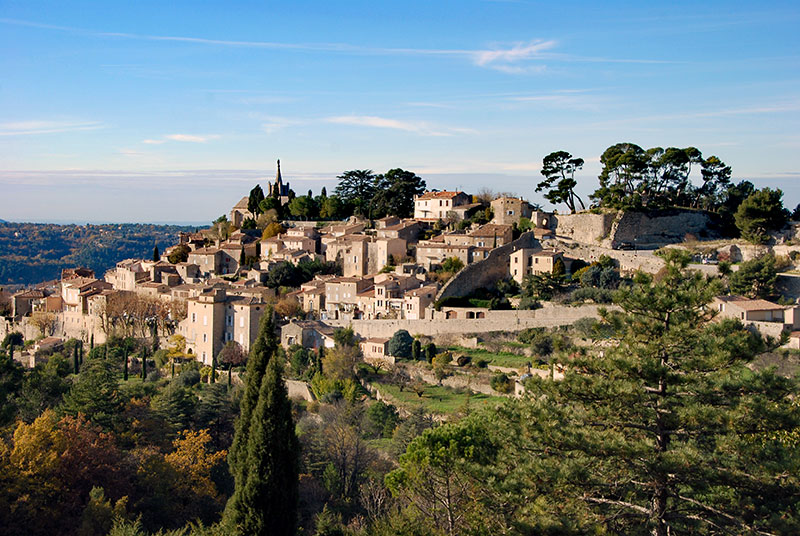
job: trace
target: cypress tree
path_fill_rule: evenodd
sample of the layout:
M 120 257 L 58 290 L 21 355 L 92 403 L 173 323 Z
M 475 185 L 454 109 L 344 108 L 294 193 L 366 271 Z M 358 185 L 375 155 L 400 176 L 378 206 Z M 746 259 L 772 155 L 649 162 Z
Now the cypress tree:
M 9 348 L 9 358 L 12 362 L 13 361 L 14 353 L 14 345 L 15 344 L 11 343 L 8 348 Z
M 436 355 L 437 351 L 436 345 L 432 342 L 425 346 L 425 356 L 426 360 L 430 363 L 432 363 L 433 359 Z
M 418 339 L 414 339 L 412 343 L 412 359 L 418 362 L 421 358 L 421 344 L 419 340 Z
M 216 369 L 216 360 L 212 355 L 212 365 L 210 379 L 210 383 L 213 384 L 215 383 Z
M 124 351 L 124 365 L 123 376 L 123 380 L 126 381 L 128 380 L 128 374 L 129 370 L 128 361 L 128 351 L 127 346 Z
M 92 332 L 90 339 L 90 350 L 93 349 L 94 349 L 94 335 Z
M 291 405 L 282 375 L 282 365 L 279 359 L 271 359 L 261 385 L 257 404 L 251 416 L 251 423 L 247 442 L 245 462 L 246 474 L 239 474 L 235 491 L 227 506 L 226 520 L 235 534 L 258 535 L 294 535 L 297 520 L 299 447 L 291 412 Z
M 73 363 L 74 373 L 78 375 L 80 368 L 79 353 L 79 349 L 77 344 L 76 344 L 73 350 Z
M 160 255 L 159 250 L 157 245 L 154 245 L 153 254 L 153 258 L 152 260 L 156 262 L 160 260 Z
M 142 352 L 142 356 L 141 360 L 142 360 L 141 374 L 142 382 L 146 380 L 147 373 L 146 368 L 147 370 L 147 350 L 143 348 Z
M 251 415 L 257 404 L 261 385 L 269 360 L 275 352 L 278 345 L 273 318 L 273 307 L 268 307 L 261 318 L 258 335 L 251 349 L 247 364 L 245 390 L 240 403 L 240 416 L 237 422 L 235 435 L 229 451 L 228 460 L 231 472 L 236 482 L 237 487 L 244 485 L 244 481 L 240 482 L 240 472 L 244 471 L 245 457 Z
M 229 389 L 231 386 L 232 381 L 231 377 L 232 373 L 232 365 L 229 365 L 228 372 L 227 385 Z

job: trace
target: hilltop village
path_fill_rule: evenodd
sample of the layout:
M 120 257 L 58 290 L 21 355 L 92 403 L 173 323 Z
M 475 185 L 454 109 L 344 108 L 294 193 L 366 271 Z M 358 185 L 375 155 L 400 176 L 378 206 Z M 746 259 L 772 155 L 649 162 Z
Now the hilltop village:
M 101 276 L 85 268 L 64 269 L 61 279 L 10 295 L 11 315 L 0 324 L 0 338 L 19 330 L 26 340 L 38 340 L 25 359 L 34 366 L 36 349 L 57 347 L 70 338 L 99 345 L 114 335 L 156 339 L 155 347 L 165 346 L 177 337 L 186 355 L 210 367 L 225 346 L 234 343 L 246 354 L 255 340 L 262 314 L 272 305 L 281 324 L 281 339 L 285 349 L 297 345 L 313 351 L 334 346 L 333 329 L 352 327 L 366 362 L 394 364 L 388 342 L 400 329 L 427 340 L 479 340 L 485 334 L 570 325 L 583 318 L 598 318 L 598 306 L 609 302 L 608 293 L 619 280 L 638 271 L 656 274 L 665 264 L 654 250 L 672 244 L 693 250 L 697 269 L 715 275 L 720 260 L 727 264 L 777 255 L 787 259 L 800 254 L 800 246 L 792 246 L 793 226 L 768 247 L 716 240 L 720 226 L 707 211 L 671 209 L 654 212 L 604 209 L 569 213 L 547 212 L 521 198 L 498 194 L 424 190 L 416 176 L 407 214 L 390 214 L 371 220 L 367 210 L 335 220 L 303 219 L 291 208 L 314 200 L 311 192 L 299 199 L 283 179 L 279 160 L 275 181 L 268 184 L 265 196 L 259 185 L 206 230 L 179 233 L 176 244 L 148 259 L 126 259 Z M 784 300 L 798 298 L 794 275 L 784 275 L 783 304 L 766 301 L 761 295 L 720 296 L 715 304 L 721 314 L 735 317 L 768 336 L 792 335 L 791 345 L 800 346 L 800 308 Z M 548 287 L 568 288 L 571 281 L 584 289 L 569 300 L 553 300 Z M 587 283 L 586 271 L 593 275 L 605 269 L 612 282 Z M 324 193 L 316 202 L 324 207 L 329 200 Z
M 278 166 L 274 181 L 255 187 L 205 229 L 179 230 L 173 242 L 144 258 L 124 259 L 101 275 L 86 267 L 65 267 L 59 279 L 0 295 L 0 476 L 0 524 L 10 534 L 201 534 L 272 534 L 282 521 L 281 534 L 374 536 L 397 535 L 636 533 L 641 522 L 628 514 L 675 519 L 652 506 L 657 495 L 682 501 L 673 511 L 692 512 L 680 534 L 694 534 L 702 519 L 731 533 L 756 534 L 752 527 L 785 527 L 774 534 L 797 534 L 799 425 L 796 382 L 800 349 L 800 210 L 784 210 L 780 191 L 729 182 L 730 168 L 692 148 L 659 150 L 620 144 L 603 153 L 604 171 L 588 208 L 573 190 L 581 161 L 562 151 L 545 157 L 539 188 L 559 210 L 548 211 L 515 194 L 437 190 L 406 169 L 343 171 L 333 192 L 296 194 Z M 703 170 L 703 186 L 688 183 L 692 161 Z M 712 480 L 725 492 L 716 500 L 706 494 Z M 277 505 L 277 513 L 264 517 L 258 509 Z M 638 158 L 639 176 L 629 173 Z

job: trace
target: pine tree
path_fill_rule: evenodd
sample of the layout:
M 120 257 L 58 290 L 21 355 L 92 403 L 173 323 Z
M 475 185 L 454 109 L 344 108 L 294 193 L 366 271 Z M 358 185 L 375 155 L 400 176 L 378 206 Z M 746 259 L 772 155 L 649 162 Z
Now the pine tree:
M 113 361 L 106 359 L 93 358 L 88 360 L 86 364 L 69 391 L 64 397 L 62 408 L 63 413 L 74 416 L 82 414 L 95 423 L 106 428 L 110 428 L 113 419 L 121 409 L 121 402 L 117 377 Z
M 278 358 L 270 359 L 260 390 L 257 405 L 252 413 L 245 459 L 246 474 L 239 474 L 235 491 L 228 504 L 226 511 L 226 520 L 236 534 L 294 536 L 297 516 L 299 444 L 295 433 L 290 404 L 282 374 L 282 365 Z
M 763 341 L 732 319 L 711 323 L 715 313 L 707 305 L 720 288 L 697 272 L 685 272 L 689 256 L 676 251 L 665 254 L 667 264 L 664 276 L 637 275 L 634 286 L 620 291 L 614 301 L 622 310 L 604 313 L 604 318 L 616 331 L 619 344 L 598 355 L 572 355 L 562 381 L 534 378 L 526 385 L 532 397 L 504 410 L 505 420 L 494 427 L 506 435 L 501 443 L 509 446 L 509 458 L 530 489 L 536 496 L 540 520 L 562 520 L 559 528 L 570 532 L 628 534 L 787 534 L 800 532 L 800 481 L 797 477 L 800 454 L 780 438 L 800 425 L 800 407 L 791 400 L 797 394 L 797 382 L 777 376 L 772 370 L 754 371 L 746 366 L 763 348 Z
M 240 413 L 233 442 L 229 450 L 228 459 L 231 473 L 236 481 L 237 488 L 245 482 L 240 482 L 241 474 L 244 470 L 245 452 L 250 425 L 250 417 L 257 404 L 262 381 L 269 361 L 278 347 L 278 342 L 275 332 L 272 307 L 268 307 L 261 318 L 258 335 L 251 349 L 247 364 L 245 389 L 240 404 Z

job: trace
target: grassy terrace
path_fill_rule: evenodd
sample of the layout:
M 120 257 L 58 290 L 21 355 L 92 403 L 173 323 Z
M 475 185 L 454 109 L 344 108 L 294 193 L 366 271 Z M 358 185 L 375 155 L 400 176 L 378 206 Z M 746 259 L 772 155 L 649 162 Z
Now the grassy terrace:
M 469 397 L 470 408 L 474 409 L 488 405 L 493 405 L 503 401 L 505 397 L 497 396 L 490 396 L 479 393 L 472 393 L 468 391 L 460 392 L 446 387 L 427 384 L 421 398 L 414 392 L 407 388 L 401 391 L 397 385 L 385 383 L 372 383 L 382 393 L 390 396 L 396 404 L 409 408 L 422 407 L 430 413 L 443 414 L 453 414 L 462 409 Z
M 499 351 L 501 352 L 491 352 L 488 350 L 480 348 L 476 349 L 457 346 L 452 346 L 447 349 L 456 354 L 464 354 L 469 355 L 474 363 L 479 359 L 486 360 L 489 364 L 499 366 L 515 368 L 522 368 L 527 362 L 535 363 L 536 357 L 529 357 L 522 355 L 518 355 L 511 352 Z

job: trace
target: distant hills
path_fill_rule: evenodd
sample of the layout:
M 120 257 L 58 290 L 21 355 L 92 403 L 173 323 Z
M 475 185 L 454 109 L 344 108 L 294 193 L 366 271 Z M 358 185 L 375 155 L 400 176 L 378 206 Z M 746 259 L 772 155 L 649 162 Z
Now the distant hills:
M 29 285 L 58 278 L 63 268 L 82 266 L 93 269 L 99 278 L 121 260 L 128 258 L 152 258 L 153 247 L 157 244 L 160 252 L 177 242 L 177 234 L 181 231 L 194 231 L 195 227 L 172 225 L 134 224 L 70 225 L 19 223 L 10 223 L 0 220 L 0 285 Z

